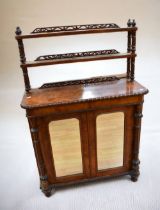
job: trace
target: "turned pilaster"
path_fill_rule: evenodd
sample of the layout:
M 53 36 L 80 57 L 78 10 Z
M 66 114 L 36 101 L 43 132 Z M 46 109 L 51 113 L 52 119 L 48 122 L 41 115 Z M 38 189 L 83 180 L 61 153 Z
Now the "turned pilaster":
M 139 156 L 139 148 L 140 140 L 141 124 L 141 118 L 143 117 L 142 112 L 142 106 L 144 105 L 140 104 L 138 106 L 137 104 L 135 108 L 134 119 L 134 129 L 133 150 L 132 165 L 132 169 L 131 180 L 135 182 L 135 180 L 136 182 L 140 173 L 139 170 L 139 163 L 140 165 Z
M 48 197 L 51 195 L 51 190 L 52 190 L 50 185 L 49 184 L 48 178 L 44 162 L 42 154 L 40 145 L 38 133 L 40 131 L 38 130 L 36 118 L 29 118 L 28 120 L 29 122 L 31 135 L 32 137 L 32 141 L 36 158 L 37 162 L 38 169 L 40 178 L 40 188 L 44 194 Z

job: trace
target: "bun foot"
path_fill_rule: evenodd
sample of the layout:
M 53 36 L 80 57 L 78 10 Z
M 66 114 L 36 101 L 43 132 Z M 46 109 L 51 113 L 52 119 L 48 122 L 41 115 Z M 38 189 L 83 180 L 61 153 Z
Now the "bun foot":
M 138 176 L 131 176 L 131 181 L 135 182 L 138 181 Z
M 44 192 L 44 193 L 46 197 L 50 197 L 52 195 L 52 191 L 51 190 Z
M 42 190 L 42 192 L 46 195 L 44 196 L 49 197 L 55 193 L 55 187 L 50 187 L 50 188 L 46 190 Z
M 131 181 L 135 182 L 138 181 L 138 178 L 140 174 L 139 171 L 137 171 L 132 174 L 131 175 Z

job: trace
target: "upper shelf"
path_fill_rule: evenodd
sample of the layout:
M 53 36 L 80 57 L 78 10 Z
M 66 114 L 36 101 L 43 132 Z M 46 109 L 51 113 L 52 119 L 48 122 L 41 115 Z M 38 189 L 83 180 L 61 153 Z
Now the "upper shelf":
M 22 35 L 21 29 L 18 27 L 17 26 L 16 35 L 16 39 L 20 39 L 37 38 L 54 36 L 73 35 L 83 34 L 98 33 L 119 32 L 130 31 L 136 31 L 137 29 L 136 24 L 131 22 L 131 24 L 124 28 L 119 27 L 118 25 L 114 23 L 102 24 L 96 24 L 78 25 L 62 26 L 46 27 L 42 27 L 34 29 L 30 34 Z

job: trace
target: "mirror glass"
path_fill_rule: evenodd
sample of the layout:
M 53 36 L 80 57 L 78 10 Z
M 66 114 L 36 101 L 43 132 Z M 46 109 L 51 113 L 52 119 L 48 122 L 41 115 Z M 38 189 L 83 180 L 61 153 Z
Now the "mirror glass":
M 122 112 L 114 112 L 116 113 L 112 113 L 102 114 L 98 116 L 96 122 L 97 126 L 97 154 L 98 170 L 102 170 L 116 167 L 123 166 L 123 157 L 124 137 L 124 113 Z
M 57 177 L 76 174 L 82 173 L 82 163 L 81 146 L 80 135 L 79 120 L 75 118 L 71 118 L 73 119 L 68 119 L 52 121 L 49 124 L 49 130 L 51 142 L 53 156 L 56 173 Z

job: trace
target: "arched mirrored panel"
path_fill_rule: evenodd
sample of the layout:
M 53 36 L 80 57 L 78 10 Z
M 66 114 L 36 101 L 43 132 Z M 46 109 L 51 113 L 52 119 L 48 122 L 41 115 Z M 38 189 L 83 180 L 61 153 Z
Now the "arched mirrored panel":
M 96 124 L 97 130 L 97 156 L 98 170 L 102 170 L 116 167 L 123 166 L 123 157 L 124 137 L 124 113 L 122 112 L 117 112 L 113 113 L 107 113 L 97 116 Z
M 49 124 L 49 131 L 50 135 L 51 143 L 54 159 L 54 163 L 57 177 L 70 175 L 82 173 L 83 172 L 82 167 L 81 143 L 80 138 L 80 133 L 79 120 L 75 118 L 71 118 L 73 119 L 66 119 L 62 120 L 52 121 Z

